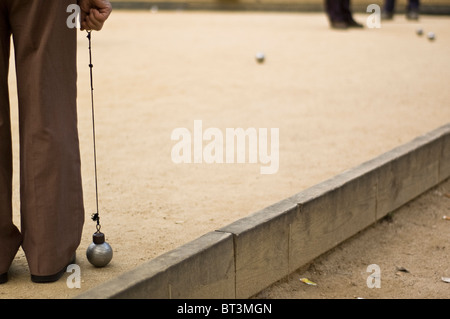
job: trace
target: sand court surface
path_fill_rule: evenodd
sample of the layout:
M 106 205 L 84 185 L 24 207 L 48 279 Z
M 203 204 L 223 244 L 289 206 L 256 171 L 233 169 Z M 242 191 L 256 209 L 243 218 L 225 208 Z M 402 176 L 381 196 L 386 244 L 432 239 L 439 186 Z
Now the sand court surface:
M 113 260 L 106 268 L 93 268 L 86 259 L 85 252 L 92 239 L 96 224 L 89 217 L 95 210 L 93 155 L 87 39 L 85 31 L 78 34 L 78 109 L 86 218 L 83 239 L 77 253 L 81 274 L 81 288 L 68 288 L 65 277 L 55 283 L 42 285 L 31 283 L 24 253 L 20 250 L 10 270 L 10 281 L 0 287 L 0 298 L 72 298 L 157 256 L 305 189 L 413 139 L 450 121 L 450 93 L 448 82 L 450 78 L 450 17 L 422 16 L 419 22 L 408 22 L 401 16 L 377 29 L 332 31 L 324 14 L 280 13 L 125 11 L 115 10 L 102 31 L 92 35 L 96 116 L 99 202 L 102 228 L 114 252 Z M 252 163 L 174 163 L 171 153 L 177 141 L 170 138 L 176 128 L 184 128 L 193 133 L 195 120 L 201 121 L 204 133 L 209 127 L 225 134 L 227 128 L 279 129 L 278 169 L 272 174 L 261 174 L 262 162 Z M 14 67 L 9 74 L 15 149 L 14 220 L 20 226 L 19 208 L 17 108 Z M 415 34 L 418 27 L 435 32 L 436 40 L 432 42 Z M 254 60 L 257 52 L 265 52 L 266 62 L 260 65 Z M 356 19 L 364 23 L 369 14 L 357 14 Z M 209 144 L 204 139 L 203 149 Z

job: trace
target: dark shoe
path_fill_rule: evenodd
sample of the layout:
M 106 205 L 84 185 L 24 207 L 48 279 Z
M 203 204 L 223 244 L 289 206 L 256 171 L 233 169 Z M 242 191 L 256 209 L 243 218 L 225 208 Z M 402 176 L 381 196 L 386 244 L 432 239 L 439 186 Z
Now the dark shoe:
M 348 28 L 347 22 L 346 24 L 344 21 L 332 21 L 331 24 L 331 28 L 335 29 L 339 29 L 343 30 Z
M 406 17 L 409 20 L 418 20 L 419 18 L 419 14 L 417 10 L 411 10 L 407 12 Z
M 347 26 L 351 28 L 364 28 L 364 26 L 363 25 L 359 23 L 354 20 L 351 20 L 347 22 Z
M 392 12 L 388 12 L 384 11 L 381 14 L 381 20 L 393 20 L 394 14 Z
M 31 281 L 35 283 L 49 283 L 58 281 L 63 275 L 66 271 L 68 266 L 75 263 L 76 259 L 76 255 L 74 253 L 74 255 L 70 262 L 61 270 L 55 274 L 51 275 L 43 276 L 31 275 Z
M 8 280 L 8 273 L 6 272 L 7 273 L 0 274 L 0 284 L 3 284 L 7 282 Z

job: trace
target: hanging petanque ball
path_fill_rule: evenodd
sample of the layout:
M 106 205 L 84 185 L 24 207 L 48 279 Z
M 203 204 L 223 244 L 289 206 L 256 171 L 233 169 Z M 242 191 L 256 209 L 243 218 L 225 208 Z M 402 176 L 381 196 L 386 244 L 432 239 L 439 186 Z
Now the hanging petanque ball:
M 93 242 L 89 246 L 86 252 L 86 255 L 89 262 L 96 267 L 103 267 L 107 265 L 112 260 L 113 252 L 111 246 L 105 241 L 105 237 L 103 233 L 97 232 L 93 236 Z

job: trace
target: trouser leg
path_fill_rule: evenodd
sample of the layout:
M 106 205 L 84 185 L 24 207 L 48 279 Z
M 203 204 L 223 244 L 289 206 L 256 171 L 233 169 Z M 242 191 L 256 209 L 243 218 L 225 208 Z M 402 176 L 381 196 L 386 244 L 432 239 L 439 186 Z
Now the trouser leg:
M 70 260 L 80 243 L 84 216 L 77 123 L 76 98 L 76 29 L 69 29 L 66 24 L 68 5 L 77 2 L 74 0 L 17 0 L 11 2 L 10 18 L 14 42 L 19 103 L 20 154 L 21 231 L 23 236 L 23 248 L 27 258 L 31 274 L 41 276 L 51 275 L 61 270 Z
M 395 0 L 385 0 L 384 9 L 385 12 L 390 13 L 394 13 L 395 7 Z
M 7 16 L 7 7 L 2 3 L 0 6 L 0 274 L 7 272 L 12 261 L 16 254 L 21 242 L 21 235 L 16 227 L 13 223 L 12 214 L 12 181 L 13 171 L 12 156 L 11 133 L 10 110 L 8 87 L 8 78 L 11 32 Z
M 420 6 L 419 0 L 410 0 L 408 4 L 408 10 L 416 10 L 416 12 L 419 8 L 419 4 Z
M 325 8 L 330 21 L 334 22 L 339 21 L 344 21 L 344 19 L 342 9 L 341 0 L 326 0 L 325 3 Z
M 341 10 L 344 21 L 348 22 L 353 21 L 353 19 L 350 6 L 350 0 L 342 0 L 341 3 Z

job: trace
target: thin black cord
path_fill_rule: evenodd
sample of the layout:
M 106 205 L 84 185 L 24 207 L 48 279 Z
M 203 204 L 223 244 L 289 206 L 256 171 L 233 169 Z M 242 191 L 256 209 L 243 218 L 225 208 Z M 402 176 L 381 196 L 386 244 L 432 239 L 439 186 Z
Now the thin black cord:
M 96 204 L 96 213 L 92 217 L 93 220 L 97 222 L 97 231 L 100 231 L 100 219 L 99 215 L 98 192 L 97 169 L 96 150 L 95 127 L 94 101 L 93 74 L 92 54 L 91 45 L 91 31 L 87 31 L 88 34 L 87 37 L 89 41 L 89 61 L 90 75 L 91 97 L 92 124 L 93 132 L 93 139 L 94 161 L 95 184 Z

